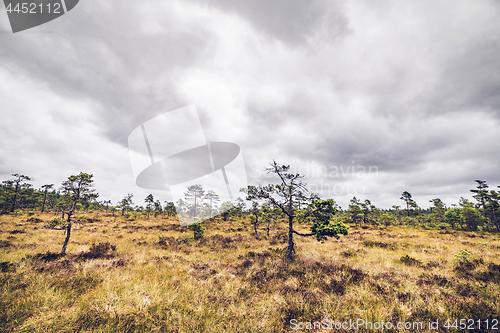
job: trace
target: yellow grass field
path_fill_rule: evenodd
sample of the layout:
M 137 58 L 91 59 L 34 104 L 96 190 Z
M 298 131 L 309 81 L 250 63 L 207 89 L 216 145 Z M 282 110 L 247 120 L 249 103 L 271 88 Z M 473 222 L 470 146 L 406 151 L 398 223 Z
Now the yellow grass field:
M 392 323 L 392 331 L 445 332 L 460 331 L 460 323 L 476 331 L 494 331 L 495 320 L 500 320 L 500 238 L 498 234 L 419 229 L 393 226 L 381 229 L 350 227 L 348 236 L 319 243 L 313 238 L 296 237 L 297 260 L 291 264 L 283 259 L 286 246 L 286 226 L 284 222 L 267 237 L 264 230 L 259 231 L 260 240 L 255 239 L 251 222 L 236 218 L 226 221 L 219 218 L 202 224 L 208 229 L 201 240 L 192 240 L 192 231 L 181 227 L 176 220 L 160 217 L 147 219 L 131 220 L 95 212 L 82 218 L 74 225 L 66 256 L 59 256 L 65 231 L 46 228 L 54 214 L 38 214 L 31 216 L 0 215 L 0 332 L 346 332 L 354 330 L 345 323 L 359 322 L 356 332 L 383 331 L 377 325 Z M 437 322 L 437 329 L 429 329 L 429 322 Z

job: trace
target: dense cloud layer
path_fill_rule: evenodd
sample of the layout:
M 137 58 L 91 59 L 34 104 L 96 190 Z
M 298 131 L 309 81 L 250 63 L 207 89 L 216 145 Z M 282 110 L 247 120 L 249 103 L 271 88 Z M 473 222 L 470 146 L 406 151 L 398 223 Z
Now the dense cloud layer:
M 127 137 L 134 128 L 159 114 L 192 104 L 198 107 L 207 140 L 235 142 L 242 148 L 249 180 L 253 184 L 272 180 L 262 170 L 272 159 L 288 164 L 306 175 L 312 189 L 338 200 L 344 208 L 353 195 L 387 208 L 399 203 L 402 191 L 410 191 L 421 206 L 426 207 L 430 198 L 440 197 L 448 204 L 456 202 L 474 186 L 474 179 L 485 179 L 491 186 L 500 184 L 499 166 L 500 72 L 500 6 L 494 1 L 405 1 L 374 2 L 370 1 L 200 1 L 115 1 L 84 1 L 66 15 L 47 24 L 16 34 L 10 33 L 6 14 L 0 11 L 0 136 L 0 176 L 5 180 L 11 172 L 35 176 L 37 187 L 45 183 L 58 183 L 71 174 L 81 171 L 94 173 L 101 197 L 116 201 L 129 192 L 135 193 L 139 205 L 149 192 L 135 187 L 127 150 Z M 154 192 L 165 201 L 169 193 Z

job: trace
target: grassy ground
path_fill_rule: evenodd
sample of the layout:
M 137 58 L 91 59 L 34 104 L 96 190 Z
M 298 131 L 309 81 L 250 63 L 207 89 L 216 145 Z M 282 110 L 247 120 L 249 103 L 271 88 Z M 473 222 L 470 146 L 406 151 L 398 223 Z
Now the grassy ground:
M 364 319 L 365 324 L 358 327 L 359 332 L 374 331 L 366 323 L 392 322 L 394 332 L 398 322 L 422 322 L 424 330 L 410 329 L 404 331 L 427 331 L 429 320 L 439 322 L 437 332 L 455 331 L 444 327 L 446 320 L 473 319 L 475 331 L 487 331 L 485 321 L 479 329 L 477 320 L 489 320 L 490 330 L 493 318 L 500 319 L 500 236 L 496 234 L 427 230 L 399 227 L 380 229 L 351 228 L 348 236 L 322 244 L 311 238 L 297 238 L 297 259 L 293 264 L 283 260 L 286 237 L 285 228 L 273 230 L 268 240 L 262 230 L 260 241 L 253 238 L 253 229 L 248 221 L 215 221 L 208 223 L 205 238 L 198 240 L 190 239 L 192 232 L 178 226 L 178 222 L 161 218 L 132 221 L 119 217 L 115 219 L 100 213 L 75 224 L 66 257 L 58 257 L 64 238 L 64 231 L 44 228 L 53 215 L 18 216 L 0 215 L 0 332 L 224 332 L 272 332 L 293 331 L 309 322 L 338 323 Z M 345 332 L 350 330 L 332 327 L 333 331 Z M 303 329 L 310 332 L 322 329 Z

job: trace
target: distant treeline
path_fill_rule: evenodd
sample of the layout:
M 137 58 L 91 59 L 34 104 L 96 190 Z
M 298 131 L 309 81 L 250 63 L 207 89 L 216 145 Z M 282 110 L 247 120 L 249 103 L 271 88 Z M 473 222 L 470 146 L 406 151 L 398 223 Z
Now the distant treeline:
M 458 204 L 447 205 L 439 198 L 431 199 L 432 207 L 423 210 L 406 190 L 401 196 L 401 205 L 393 205 L 391 209 L 378 209 L 367 199 L 363 201 L 353 196 L 347 209 L 338 209 L 336 216 L 337 222 L 351 223 L 361 227 L 369 226 L 409 225 L 430 228 L 451 228 L 470 231 L 500 231 L 500 191 L 490 190 L 485 181 L 476 180 L 477 186 L 471 190 L 475 201 L 472 202 L 462 197 Z M 281 210 L 266 204 L 259 205 L 255 203 L 249 209 L 244 201 L 239 198 L 233 202 L 224 202 L 219 204 L 219 197 L 214 191 L 206 191 L 197 184 L 189 187 L 184 200 L 179 200 L 176 204 L 169 202 L 162 203 L 150 194 L 144 200 L 144 205 L 134 205 L 132 194 L 127 194 L 118 202 L 114 204 L 109 200 L 98 200 L 98 195 L 82 198 L 78 203 L 76 210 L 87 211 L 103 210 L 135 219 L 150 215 L 172 217 L 178 214 L 202 220 L 220 215 L 224 220 L 235 217 L 252 219 L 267 224 L 283 220 L 285 216 Z M 0 213 L 5 214 L 11 213 L 20 214 L 37 211 L 63 213 L 68 201 L 68 194 L 53 184 L 47 184 L 38 189 L 33 188 L 31 177 L 14 173 L 11 179 L 3 181 L 0 185 Z M 294 208 L 300 211 L 300 206 Z
M 439 198 L 431 199 L 432 207 L 427 209 L 421 209 L 408 191 L 403 192 L 400 199 L 404 202 L 402 206 L 397 205 L 393 205 L 392 209 L 386 210 L 377 209 L 368 199 L 362 202 L 355 197 L 350 201 L 349 209 L 343 213 L 343 218 L 357 225 L 369 224 L 376 225 L 407 225 L 422 226 L 430 228 L 450 228 L 472 231 L 500 231 L 500 218 L 499 214 L 500 200 L 500 191 L 488 190 L 488 186 L 485 181 L 480 180 L 476 180 L 477 187 L 471 191 L 476 202 L 472 202 L 465 198 L 461 197 L 458 204 L 452 204 L 448 206 Z

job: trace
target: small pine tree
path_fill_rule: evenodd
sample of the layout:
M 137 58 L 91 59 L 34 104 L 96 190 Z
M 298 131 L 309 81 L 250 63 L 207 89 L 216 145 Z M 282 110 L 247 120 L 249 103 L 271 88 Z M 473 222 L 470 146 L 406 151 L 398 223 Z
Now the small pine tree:
M 200 239 L 204 237 L 204 234 L 206 230 L 206 228 L 202 226 L 200 222 L 195 222 L 195 223 L 188 225 L 187 228 L 193 231 L 194 235 L 194 239 Z

